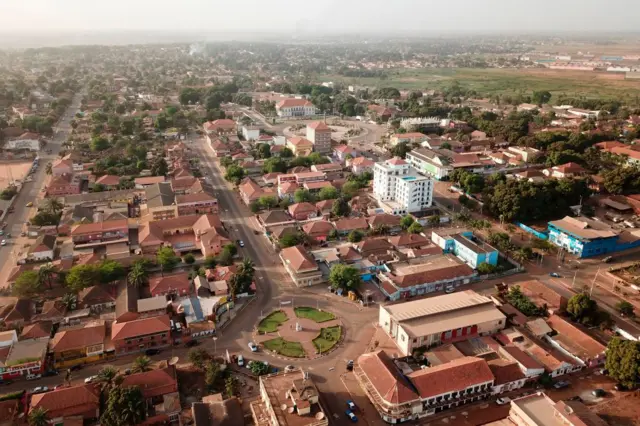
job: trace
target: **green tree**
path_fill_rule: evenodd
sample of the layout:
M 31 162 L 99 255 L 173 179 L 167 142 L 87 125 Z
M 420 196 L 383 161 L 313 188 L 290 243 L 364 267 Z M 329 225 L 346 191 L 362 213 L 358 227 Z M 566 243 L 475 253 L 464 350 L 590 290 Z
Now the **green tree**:
M 58 198 L 54 197 L 45 198 L 44 202 L 42 206 L 42 209 L 47 212 L 54 215 L 58 215 L 64 210 L 64 205 Z
M 190 363 L 200 370 L 205 370 L 206 362 L 211 358 L 206 350 L 199 348 L 191 348 L 188 353 L 188 359 Z
M 106 259 L 98 265 L 98 272 L 100 277 L 100 281 L 105 284 L 113 283 L 123 278 L 127 275 L 125 270 L 121 263 L 114 261 L 115 260 Z
M 532 95 L 532 102 L 537 105 L 540 106 L 549 102 L 552 96 L 552 94 L 548 91 L 534 91 Z
M 294 194 L 294 200 L 296 203 L 307 202 L 314 202 L 314 197 L 308 190 L 300 188 L 300 189 L 296 190 Z
M 238 385 L 238 380 L 234 377 L 236 376 L 230 376 L 226 378 L 225 383 L 225 390 L 228 398 L 229 398 L 233 397 L 236 393 Z
M 204 260 L 204 267 L 208 269 L 212 269 L 216 267 L 216 260 L 215 256 L 209 255 Z
M 61 301 L 64 306 L 67 310 L 68 311 L 74 311 L 77 307 L 77 296 L 73 293 L 65 293 L 61 299 Z
M 406 154 L 412 150 L 411 146 L 407 143 L 406 142 L 397 143 L 394 147 L 389 150 L 392 156 L 394 157 L 398 157 L 404 159 L 406 158 Z
M 190 265 L 194 263 L 195 263 L 196 260 L 193 254 L 189 253 L 187 253 L 183 258 L 184 263 Z
M 49 418 L 48 411 L 42 407 L 38 407 L 30 410 L 28 417 L 28 422 L 29 426 L 48 426 L 49 422 Z
M 323 188 L 319 191 L 318 198 L 319 200 L 323 200 L 336 199 L 339 197 L 339 193 L 337 189 L 332 186 L 328 186 Z
M 605 366 L 608 371 L 608 375 L 622 384 L 631 388 L 636 385 L 640 374 L 640 342 L 623 339 L 615 336 L 607 345 Z
M 252 361 L 250 364 L 250 369 L 252 373 L 256 376 L 259 376 L 264 375 L 269 373 L 270 369 L 268 365 L 261 361 Z
M 93 137 L 91 143 L 91 150 L 94 151 L 103 151 L 109 148 L 110 146 L 109 142 L 106 138 L 102 137 Z
M 258 204 L 264 208 L 269 209 L 271 209 L 277 207 L 279 202 L 277 198 L 278 197 L 268 195 L 264 196 L 263 196 L 258 199 Z
M 592 325 L 596 322 L 598 310 L 596 301 L 592 299 L 587 294 L 581 293 L 575 295 L 569 299 L 567 306 L 567 313 L 576 321 L 588 325 Z
M 115 426 L 134 425 L 142 423 L 146 418 L 146 410 L 144 397 L 140 389 L 136 385 L 131 387 L 114 387 L 109 391 L 105 410 L 103 412 L 100 419 L 100 424 L 106 426 Z
M 291 158 L 293 157 L 293 153 L 291 149 L 286 147 L 280 151 L 280 157 L 283 158 Z
M 152 363 L 151 359 L 147 356 L 141 355 L 143 356 L 139 356 L 133 361 L 132 366 L 132 372 L 138 373 L 150 371 L 152 370 Z
M 226 170 L 225 177 L 226 180 L 235 184 L 239 184 L 242 179 L 247 175 L 245 169 L 235 164 L 231 164 Z
M 148 273 L 145 261 L 138 260 L 133 263 L 131 267 L 127 276 L 128 285 L 132 286 L 136 288 L 140 288 L 148 283 Z
M 162 272 L 168 271 L 172 271 L 175 267 L 180 262 L 180 258 L 179 258 L 171 247 L 161 247 L 158 251 L 156 255 L 156 262 L 160 267 Z
M 412 215 L 407 215 L 403 217 L 402 218 L 400 224 L 402 228 L 402 229 L 407 230 L 415 221 L 415 220 Z
M 280 158 L 274 157 L 275 158 L 270 158 L 265 161 L 263 168 L 263 173 L 285 173 L 287 169 L 286 163 Z
M 290 234 L 286 234 L 282 236 L 279 240 L 279 244 L 282 248 L 286 248 L 295 246 L 301 243 L 302 243 L 303 240 L 300 234 L 296 233 L 292 233 Z
M 354 290 L 358 289 L 362 283 L 362 281 L 359 270 L 355 267 L 344 264 L 335 264 L 331 269 L 329 279 L 332 287 L 337 289 Z
M 54 279 L 57 275 L 57 271 L 55 267 L 51 263 L 47 263 L 38 269 L 38 279 L 41 287 L 47 286 L 51 290 L 53 283 Z
M 357 230 L 353 230 L 347 235 L 347 240 L 352 243 L 356 243 L 361 241 L 363 239 L 364 235 L 362 231 Z
M 344 183 L 341 189 L 341 192 L 343 196 L 349 199 L 350 199 L 357 195 L 358 192 L 360 188 L 360 186 L 357 182 L 349 181 L 345 183 Z
M 157 176 L 166 176 L 168 172 L 168 166 L 166 160 L 161 157 L 154 160 L 151 166 L 151 171 L 152 175 Z
M 419 222 L 415 222 L 411 224 L 407 230 L 409 233 L 414 234 L 418 234 L 422 232 L 423 231 L 423 227 Z
M 428 221 L 429 225 L 434 226 L 436 226 L 440 224 L 440 216 L 438 215 L 433 215 L 428 217 Z
M 115 366 L 108 365 L 101 368 L 97 375 L 97 382 L 100 386 L 102 392 L 109 392 L 110 389 L 116 385 L 116 380 L 118 376 L 118 370 Z
M 222 375 L 219 364 L 212 360 L 208 360 L 205 366 L 205 383 L 209 389 L 212 389 L 221 377 Z
M 492 265 L 485 262 L 481 263 L 477 265 L 477 272 L 483 275 L 494 273 L 496 269 L 496 267 Z
M 619 301 L 621 302 L 617 303 L 616 308 L 622 315 L 629 316 L 633 316 L 634 314 L 634 305 L 627 301 Z
M 343 217 L 349 216 L 351 209 L 348 202 L 346 198 L 340 196 L 333 204 L 332 209 L 332 213 L 334 216 Z
M 94 265 L 76 265 L 71 268 L 68 273 L 65 280 L 67 287 L 74 292 L 78 292 L 85 288 L 90 287 L 98 283 L 100 279 L 99 269 Z

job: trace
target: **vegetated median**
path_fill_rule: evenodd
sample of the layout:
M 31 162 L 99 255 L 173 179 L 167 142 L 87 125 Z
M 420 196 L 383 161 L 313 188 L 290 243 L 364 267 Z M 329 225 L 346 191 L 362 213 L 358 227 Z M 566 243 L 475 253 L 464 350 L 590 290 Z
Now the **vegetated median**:
M 301 358 L 305 357 L 305 352 L 303 348 L 301 343 L 288 341 L 281 337 L 280 337 L 262 342 L 263 346 L 267 349 L 275 352 L 281 355 L 289 357 L 297 358 Z
M 279 329 L 277 328 L 289 319 L 283 311 L 279 310 L 271 313 L 266 317 L 259 322 L 258 327 L 258 331 L 262 333 L 268 333 L 275 332 Z
M 312 341 L 317 350 L 319 354 L 325 353 L 331 349 L 339 342 L 342 335 L 342 326 L 331 326 L 333 327 L 322 328 L 318 336 Z
M 336 316 L 332 313 L 320 310 L 310 307 L 297 307 L 293 309 L 295 313 L 298 318 L 304 318 L 309 319 L 317 323 L 320 323 L 330 321 L 336 319 Z

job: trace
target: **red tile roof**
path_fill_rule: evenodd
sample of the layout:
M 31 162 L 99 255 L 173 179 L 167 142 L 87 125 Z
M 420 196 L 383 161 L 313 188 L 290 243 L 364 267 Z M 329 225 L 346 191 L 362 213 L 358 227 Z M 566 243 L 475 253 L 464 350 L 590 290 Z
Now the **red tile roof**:
M 133 386 L 138 386 L 142 392 L 145 399 L 165 395 L 170 393 L 177 392 L 177 384 L 175 368 L 176 367 L 170 366 L 163 369 L 158 369 L 130 375 L 125 377 L 121 385 L 126 387 Z
M 583 360 L 596 358 L 602 355 L 605 351 L 606 347 L 577 326 L 562 318 L 556 315 L 552 315 L 546 320 L 550 327 L 558 333 L 556 338 L 563 347 L 574 355 Z
M 297 272 L 306 270 L 315 269 L 318 267 L 316 262 L 306 250 L 303 246 L 299 245 L 292 247 L 286 248 L 281 251 L 281 256 L 287 263 L 291 269 Z
M 482 358 L 470 357 L 463 357 L 453 361 L 423 370 L 415 371 L 408 375 L 409 378 L 416 388 L 421 398 L 424 399 L 451 392 L 456 391 L 464 390 L 469 387 L 485 383 L 494 381 L 494 377 L 486 361 Z
M 118 185 L 120 181 L 120 177 L 115 175 L 104 175 L 96 179 L 96 183 L 108 186 L 113 186 Z
M 516 381 L 525 379 L 525 375 L 520 368 L 517 362 L 512 362 L 500 359 L 488 361 L 489 367 L 495 379 L 494 384 L 497 385 L 501 385 Z
M 332 224 L 326 221 L 320 220 L 322 221 L 314 221 L 304 224 L 302 228 L 305 233 L 310 235 L 315 234 L 321 234 L 328 235 L 334 228 Z
M 278 109 L 279 108 L 296 107 L 305 106 L 313 106 L 313 104 L 309 101 L 305 99 L 301 99 L 289 98 L 281 101 L 277 104 Z
M 20 336 L 21 339 L 36 339 L 46 337 L 50 337 L 52 329 L 52 321 L 43 321 L 28 325 L 24 327 Z
M 379 351 L 362 355 L 358 359 L 358 365 L 381 398 L 391 404 L 401 404 L 416 400 L 418 400 L 418 396 L 409 382 L 403 376 L 391 359 L 384 351 L 380 350 Z
M 144 335 L 148 335 L 160 333 L 170 333 L 170 321 L 167 315 L 140 319 L 123 323 L 114 323 L 112 326 L 112 340 L 122 340 Z
M 518 348 L 512 345 L 508 345 L 500 348 L 505 352 L 512 358 L 520 364 L 527 369 L 543 369 L 544 367 L 537 361 L 532 357 Z
M 391 159 L 386 161 L 388 164 L 393 165 L 403 165 L 407 164 L 405 160 L 404 160 L 399 157 L 395 157 Z
M 149 280 L 149 288 L 152 295 L 159 294 L 164 294 L 170 292 L 175 292 L 179 293 L 188 292 L 191 287 L 191 281 L 189 278 L 189 274 L 185 272 L 186 273 L 180 273 L 154 277 Z
M 77 225 L 73 226 L 71 233 L 72 236 L 86 234 L 90 233 L 105 232 L 120 230 L 124 229 L 128 230 L 128 219 L 122 219 L 120 220 L 106 221 L 102 222 L 82 224 Z
M 187 203 L 202 202 L 211 202 L 217 199 L 207 193 L 203 192 L 201 193 L 193 193 L 184 195 L 180 195 L 176 196 L 176 202 L 178 205 Z
M 302 213 L 307 213 L 316 212 L 317 208 L 312 204 L 307 202 L 300 202 L 302 203 L 297 203 L 290 206 L 288 208 L 289 213 L 293 216 Z
M 364 217 L 359 217 L 357 218 L 341 218 L 335 222 L 335 226 L 338 231 L 343 231 L 343 232 L 347 231 L 356 230 L 364 230 L 368 229 L 368 223 Z
M 331 130 L 329 126 L 325 123 L 321 121 L 317 121 L 309 124 L 306 126 L 308 127 L 315 130 L 316 131 L 329 131 Z
M 105 340 L 106 328 L 104 323 L 98 323 L 100 324 L 86 325 L 81 328 L 68 329 L 57 332 L 51 341 L 50 348 L 52 352 L 62 352 L 74 349 L 78 349 L 96 345 L 103 344 Z
M 48 392 L 34 395 L 31 398 L 31 411 L 37 408 L 42 408 L 47 410 L 49 418 L 66 417 L 80 415 L 87 415 L 92 412 L 95 415 L 99 406 L 99 393 L 94 385 L 82 385 L 62 388 Z

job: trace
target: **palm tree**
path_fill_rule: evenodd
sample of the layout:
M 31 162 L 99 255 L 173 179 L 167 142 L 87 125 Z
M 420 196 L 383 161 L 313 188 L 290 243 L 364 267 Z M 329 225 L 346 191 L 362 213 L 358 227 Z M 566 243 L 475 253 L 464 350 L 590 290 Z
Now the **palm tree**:
M 47 175 L 51 175 L 52 173 L 52 163 L 50 162 L 46 165 L 45 170 L 45 171 Z
M 138 373 L 141 372 L 146 372 L 152 370 L 151 366 L 152 362 L 150 358 L 146 356 L 143 355 L 136 358 L 132 364 L 132 372 Z
M 132 266 L 127 277 L 129 285 L 134 287 L 139 288 L 143 286 L 148 283 L 148 273 L 143 262 L 135 262 Z
M 76 309 L 77 307 L 77 298 L 76 294 L 72 293 L 66 293 L 61 299 L 61 301 L 65 307 L 67 311 L 72 311 Z
M 45 199 L 44 204 L 44 210 L 56 215 L 60 213 L 64 208 L 64 204 L 60 202 L 57 198 L 54 197 Z
M 52 263 L 47 263 L 41 267 L 38 271 L 38 281 L 41 286 L 47 285 L 51 290 L 52 286 L 53 278 L 56 274 L 56 270 Z
M 108 392 L 116 383 L 116 379 L 118 375 L 118 370 L 115 366 L 107 365 L 100 370 L 97 376 L 97 382 L 99 383 L 102 390 Z
M 255 271 L 255 266 L 252 260 L 248 258 L 244 258 L 239 268 L 238 268 L 240 273 L 244 275 L 252 277 L 254 275 Z
M 48 426 L 48 412 L 44 408 L 38 407 L 30 411 L 28 418 L 28 422 L 30 426 Z

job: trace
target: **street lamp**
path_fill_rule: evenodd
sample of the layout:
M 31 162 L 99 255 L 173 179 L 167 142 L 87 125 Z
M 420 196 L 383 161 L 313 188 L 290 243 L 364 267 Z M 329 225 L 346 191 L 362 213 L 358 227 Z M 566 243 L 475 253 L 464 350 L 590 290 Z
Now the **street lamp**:
M 214 342 L 214 358 L 217 351 L 217 343 L 218 337 L 214 336 L 212 339 Z

